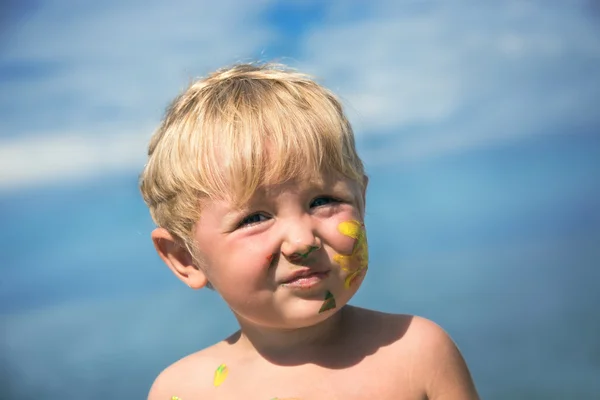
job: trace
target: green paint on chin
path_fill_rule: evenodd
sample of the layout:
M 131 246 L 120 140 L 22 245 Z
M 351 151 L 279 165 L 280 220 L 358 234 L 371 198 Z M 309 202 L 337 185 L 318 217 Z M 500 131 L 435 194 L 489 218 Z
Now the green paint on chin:
M 335 299 L 333 295 L 330 291 L 327 291 L 325 295 L 324 303 L 323 304 L 319 311 L 319 313 L 323 313 L 324 312 L 335 308 L 336 304 Z

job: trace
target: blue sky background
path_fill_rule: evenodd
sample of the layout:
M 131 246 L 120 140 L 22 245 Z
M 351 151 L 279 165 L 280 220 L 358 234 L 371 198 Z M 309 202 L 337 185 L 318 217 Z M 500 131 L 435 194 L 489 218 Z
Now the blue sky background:
M 441 324 L 454 337 L 469 364 L 483 399 L 544 399 L 593 398 L 600 395 L 600 290 L 600 9 L 594 1 L 340 1 L 128 1 L 85 2 L 67 0 L 3 2 L 0 11 L 0 248 L 0 398 L 69 399 L 144 398 L 154 377 L 170 363 L 225 336 L 235 328 L 235 322 L 215 292 L 188 290 L 161 265 L 148 237 L 153 224 L 137 191 L 137 176 L 144 164 L 146 144 L 168 102 L 194 78 L 235 61 L 276 59 L 311 73 L 342 97 L 356 131 L 359 148 L 370 174 L 367 220 L 372 258 L 369 276 L 352 303 L 385 311 L 421 314 Z

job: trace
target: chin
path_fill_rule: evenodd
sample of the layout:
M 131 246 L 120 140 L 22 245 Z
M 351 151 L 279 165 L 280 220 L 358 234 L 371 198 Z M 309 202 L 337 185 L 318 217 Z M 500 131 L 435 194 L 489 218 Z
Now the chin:
M 326 320 L 337 313 L 344 304 L 333 304 L 329 302 L 326 307 L 323 307 L 325 300 L 320 299 L 318 300 L 302 300 L 295 303 L 297 304 L 289 305 L 282 313 L 282 324 L 287 328 L 293 329 L 296 328 L 303 328 L 315 325 Z

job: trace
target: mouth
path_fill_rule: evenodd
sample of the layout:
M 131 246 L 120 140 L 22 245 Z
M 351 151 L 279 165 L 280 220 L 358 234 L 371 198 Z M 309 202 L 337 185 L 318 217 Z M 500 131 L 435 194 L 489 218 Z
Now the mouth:
M 295 273 L 289 278 L 282 282 L 283 286 L 299 288 L 309 288 L 317 285 L 326 279 L 329 275 L 330 271 L 319 271 L 303 270 Z

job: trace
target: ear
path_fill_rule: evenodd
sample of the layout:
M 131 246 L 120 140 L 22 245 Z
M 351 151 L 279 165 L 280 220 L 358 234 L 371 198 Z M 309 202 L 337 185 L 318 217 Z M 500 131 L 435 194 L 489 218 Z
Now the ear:
M 207 285 L 208 280 L 203 271 L 194 264 L 193 257 L 185 247 L 178 244 L 167 230 L 163 228 L 157 228 L 152 232 L 151 237 L 157 252 L 160 257 L 171 270 L 180 280 L 193 289 L 199 289 Z

